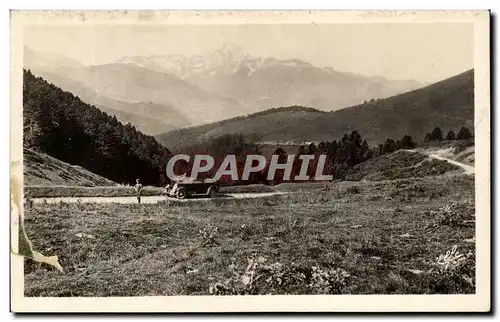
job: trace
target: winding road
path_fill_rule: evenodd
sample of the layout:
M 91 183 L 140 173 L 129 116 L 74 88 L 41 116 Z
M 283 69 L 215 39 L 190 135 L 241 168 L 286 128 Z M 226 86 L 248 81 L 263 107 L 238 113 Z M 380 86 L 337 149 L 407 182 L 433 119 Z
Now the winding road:
M 407 149 L 405 151 L 411 152 L 414 153 L 421 153 L 428 156 L 439 160 L 443 160 L 460 167 L 465 170 L 465 174 L 473 175 L 475 173 L 475 169 L 474 166 L 471 166 L 455 160 L 444 157 L 438 153 L 427 153 L 424 151 L 418 151 L 414 149 L 411 150 Z
M 443 157 L 437 154 L 430 154 L 429 156 L 436 159 L 443 160 L 444 160 L 450 163 L 458 166 L 465 170 L 465 173 L 468 174 L 473 174 L 475 173 L 475 169 L 474 167 L 457 161 Z

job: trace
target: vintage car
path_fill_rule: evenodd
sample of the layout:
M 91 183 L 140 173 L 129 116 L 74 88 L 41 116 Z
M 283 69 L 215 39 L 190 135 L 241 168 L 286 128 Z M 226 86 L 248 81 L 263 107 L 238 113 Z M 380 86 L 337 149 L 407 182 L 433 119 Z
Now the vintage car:
M 213 180 L 204 180 L 202 181 L 186 179 L 182 179 L 174 182 L 166 186 L 164 192 L 167 196 L 171 197 L 175 197 L 179 199 L 183 199 L 190 196 L 207 196 L 212 197 L 216 195 L 219 189 L 218 183 Z

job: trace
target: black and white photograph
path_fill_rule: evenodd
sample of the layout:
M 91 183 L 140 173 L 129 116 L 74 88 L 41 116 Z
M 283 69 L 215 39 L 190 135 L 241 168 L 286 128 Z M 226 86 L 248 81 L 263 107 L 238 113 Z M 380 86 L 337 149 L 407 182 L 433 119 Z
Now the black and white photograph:
M 325 301 L 314 310 L 403 310 L 406 306 L 431 311 L 437 303 L 433 295 L 464 296 L 459 300 L 440 298 L 453 310 L 489 311 L 490 176 L 489 161 L 489 11 L 428 12 L 288 13 L 205 13 L 162 12 L 17 12 L 13 12 L 12 67 L 11 141 L 15 142 L 11 156 L 12 172 L 12 275 L 20 310 L 73 310 L 56 301 L 69 297 L 75 311 L 79 300 L 100 299 L 84 305 L 86 311 L 126 310 L 177 311 L 171 307 L 151 308 L 157 299 L 207 302 L 204 311 L 221 311 L 212 301 L 260 299 L 263 311 L 292 311 L 303 304 Z M 421 296 L 413 304 L 401 297 L 377 299 L 383 303 L 370 305 L 370 295 Z M 155 299 L 141 306 L 129 298 Z M 344 295 L 357 296 L 349 306 Z M 226 311 L 246 310 L 231 306 Z M 281 304 L 269 304 L 278 297 Z

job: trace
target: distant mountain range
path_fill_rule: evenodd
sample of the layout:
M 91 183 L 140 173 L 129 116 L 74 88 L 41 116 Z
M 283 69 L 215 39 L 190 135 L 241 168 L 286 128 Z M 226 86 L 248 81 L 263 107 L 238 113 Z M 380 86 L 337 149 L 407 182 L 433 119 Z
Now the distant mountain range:
M 267 57 L 254 57 L 231 45 L 225 45 L 211 55 L 186 57 L 180 56 L 123 57 L 114 63 L 94 66 L 85 66 L 74 60 L 58 55 L 41 53 L 25 47 L 24 67 L 64 90 L 72 92 L 86 102 L 114 115 L 124 123 L 129 122 L 148 134 L 156 134 L 193 125 L 207 124 L 234 117 L 246 115 L 278 106 L 299 105 L 312 107 L 322 111 L 331 111 L 360 103 L 366 100 L 386 97 L 421 87 L 419 83 L 411 80 L 393 81 L 378 77 L 371 77 L 339 72 L 329 67 L 317 67 L 300 60 L 283 60 Z
M 209 93 L 232 98 L 244 107 L 246 114 L 279 106 L 299 105 L 311 107 L 326 111 L 336 110 L 374 98 L 383 98 L 424 86 L 413 80 L 387 80 L 381 77 L 371 77 L 339 72 L 330 67 L 318 67 L 298 59 L 288 60 L 281 60 L 270 57 L 254 57 L 232 44 L 227 44 L 210 55 L 204 56 L 157 55 L 146 57 L 124 57 L 117 62 L 122 63 L 131 63 L 151 70 L 160 71 L 173 75 L 199 87 Z
M 182 147 L 192 145 L 211 137 L 226 133 L 241 133 L 253 141 L 264 142 L 293 142 L 297 143 L 328 140 L 339 140 L 344 133 L 356 130 L 371 144 L 381 143 L 387 138 L 398 139 L 409 133 L 417 142 L 423 140 L 425 134 L 438 125 L 445 133 L 450 130 L 458 131 L 462 126 L 468 126 L 472 131 L 474 127 L 474 70 L 469 71 L 423 88 L 384 99 L 369 101 L 365 103 L 331 112 L 327 112 L 301 107 L 285 107 L 205 125 L 176 130 L 155 136 L 160 143 L 167 146 L 173 151 Z

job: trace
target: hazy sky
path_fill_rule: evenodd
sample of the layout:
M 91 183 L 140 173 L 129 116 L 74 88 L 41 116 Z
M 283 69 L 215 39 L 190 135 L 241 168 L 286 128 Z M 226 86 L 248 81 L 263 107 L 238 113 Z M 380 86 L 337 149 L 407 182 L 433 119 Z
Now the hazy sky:
M 391 79 L 413 79 L 423 82 L 434 82 L 457 74 L 473 67 L 473 25 L 464 23 L 360 24 L 310 24 L 231 25 L 173 25 L 153 26 L 135 25 L 107 26 L 102 25 L 86 26 L 31 26 L 25 29 L 24 39 L 27 46 L 40 51 L 61 54 L 80 61 L 84 64 L 103 64 L 115 61 L 123 56 L 141 56 L 175 54 L 189 55 L 200 54 L 209 54 L 226 43 L 233 43 L 251 55 L 287 59 L 298 58 L 318 66 L 330 66 L 337 70 L 372 76 L 381 76 Z

